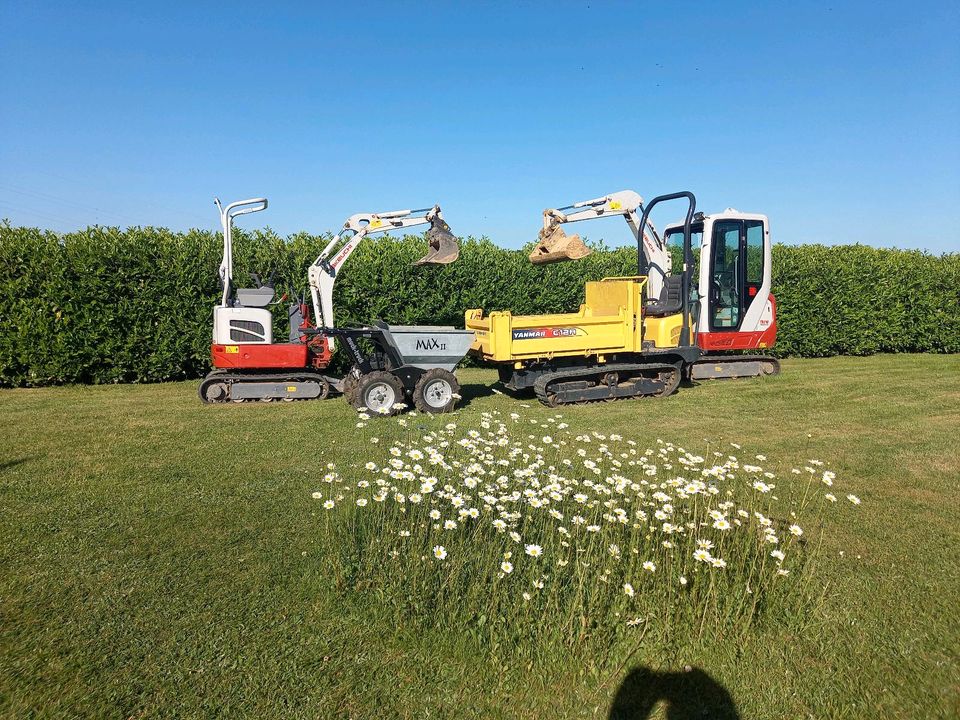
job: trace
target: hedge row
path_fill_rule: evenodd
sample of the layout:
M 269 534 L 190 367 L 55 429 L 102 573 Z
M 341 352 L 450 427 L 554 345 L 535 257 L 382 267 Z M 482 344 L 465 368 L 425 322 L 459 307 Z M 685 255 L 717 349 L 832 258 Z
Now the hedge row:
M 221 253 L 220 236 L 208 231 L 173 232 L 158 228 L 93 228 L 67 234 L 4 225 L 0 225 L 0 386 L 31 386 L 58 383 L 148 382 L 201 377 L 208 369 L 211 311 L 220 294 L 216 275 Z M 810 356 L 888 352 L 960 352 L 960 253 L 935 256 L 917 251 L 883 250 L 867 246 L 776 246 L 774 250 L 774 289 L 778 302 L 778 354 Z M 510 309 L 519 314 L 576 310 L 581 300 L 584 280 L 635 273 L 635 250 L 602 248 L 582 261 L 538 267 L 530 265 L 522 251 L 501 249 L 486 239 L 462 241 L 460 261 L 444 267 L 410 265 L 427 250 L 423 236 L 373 239 L 361 245 L 338 279 L 335 300 L 338 324 L 382 318 L 393 323 L 461 324 L 466 308 Z M 298 234 L 285 239 L 270 231 L 237 232 L 234 276 L 245 279 L 247 272 L 274 273 L 277 293 L 305 291 L 306 268 L 329 238 Z M 281 307 L 276 328 L 279 338 L 286 338 L 285 313 Z

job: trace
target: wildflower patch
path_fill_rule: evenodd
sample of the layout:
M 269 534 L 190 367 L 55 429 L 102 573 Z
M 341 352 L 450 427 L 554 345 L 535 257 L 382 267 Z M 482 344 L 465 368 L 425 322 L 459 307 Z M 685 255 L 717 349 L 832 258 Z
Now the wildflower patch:
M 338 586 L 375 593 L 382 605 L 402 620 L 458 627 L 520 642 L 551 636 L 569 643 L 653 629 L 666 637 L 679 622 L 704 633 L 747 629 L 760 620 L 802 614 L 816 592 L 810 587 L 819 535 L 832 514 L 851 510 L 861 501 L 851 494 L 843 504 L 830 491 L 837 477 L 817 459 L 785 472 L 771 469 L 764 454 L 741 458 L 739 444 L 707 445 L 697 453 L 660 439 L 651 448 L 616 434 L 574 431 L 559 414 L 542 420 L 488 411 L 471 422 L 412 414 L 392 421 L 405 437 L 393 441 L 372 435 L 356 437 L 370 455 L 352 467 L 331 467 L 311 496 L 321 504 L 319 531 L 340 554 L 331 563 Z

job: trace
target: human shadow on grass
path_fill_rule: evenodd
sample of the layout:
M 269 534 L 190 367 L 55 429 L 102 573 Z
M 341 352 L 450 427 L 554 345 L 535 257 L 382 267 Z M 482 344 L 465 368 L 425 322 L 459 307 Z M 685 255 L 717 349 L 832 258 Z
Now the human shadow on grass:
M 495 394 L 493 385 L 481 383 L 462 384 L 459 393 L 461 397 L 457 405 L 460 408 L 468 406 L 472 401 Z
M 645 667 L 636 667 L 623 680 L 615 695 L 610 709 L 609 720 L 644 720 L 651 717 L 658 702 L 664 702 L 667 720 L 689 720 L 707 718 L 715 720 L 739 720 L 740 716 L 728 691 L 703 670 L 695 668 L 685 672 L 655 672 Z
M 35 459 L 34 455 L 27 457 L 19 458 L 6 461 L 0 461 L 0 472 L 7 470 L 20 465 L 27 462 Z

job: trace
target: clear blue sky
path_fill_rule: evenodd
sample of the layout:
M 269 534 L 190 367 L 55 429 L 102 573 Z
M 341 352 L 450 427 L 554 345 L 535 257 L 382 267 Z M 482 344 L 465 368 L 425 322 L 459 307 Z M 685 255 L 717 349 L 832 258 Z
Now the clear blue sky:
M 215 228 L 218 222 L 212 198 L 269 197 L 269 211 L 243 221 L 245 225 L 268 224 L 279 232 L 336 230 L 348 214 L 441 204 L 454 231 L 515 247 L 535 237 L 542 210 L 629 187 L 645 197 L 691 188 L 705 212 L 730 207 L 769 214 L 775 241 L 853 243 L 960 251 L 960 4 L 915 2 L 619 3 L 414 3 L 50 3 L 0 2 L 0 215 L 14 222 L 68 231 L 92 223 Z M 577 230 L 616 245 L 628 241 L 626 228 L 604 221 Z

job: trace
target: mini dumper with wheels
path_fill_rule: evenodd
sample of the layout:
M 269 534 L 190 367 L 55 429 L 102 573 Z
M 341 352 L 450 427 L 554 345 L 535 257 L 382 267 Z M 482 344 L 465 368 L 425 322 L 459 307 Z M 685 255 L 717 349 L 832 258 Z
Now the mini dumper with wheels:
M 353 366 L 341 383 L 345 399 L 358 410 L 378 415 L 392 415 L 410 403 L 424 413 L 443 413 L 452 411 L 458 402 L 460 386 L 453 371 L 474 342 L 474 332 L 446 326 L 399 326 L 378 321 L 373 324 L 342 328 L 319 328 L 315 331 L 341 340 L 353 360 Z

